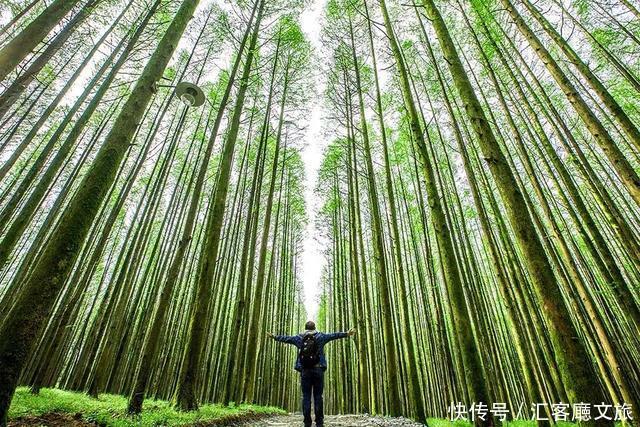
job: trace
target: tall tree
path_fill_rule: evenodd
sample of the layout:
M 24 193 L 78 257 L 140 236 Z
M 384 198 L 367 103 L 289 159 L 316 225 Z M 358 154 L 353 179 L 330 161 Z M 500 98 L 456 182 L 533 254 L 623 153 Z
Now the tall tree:
M 205 243 L 202 248 L 202 264 L 199 268 L 198 283 L 195 292 L 194 307 L 191 314 L 189 324 L 189 338 L 184 354 L 185 360 L 180 377 L 177 398 L 178 407 L 183 410 L 192 410 L 198 407 L 196 392 L 197 371 L 200 366 L 200 359 L 205 331 L 202 319 L 210 319 L 208 302 L 211 297 L 211 286 L 215 268 L 224 216 L 235 149 L 249 78 L 254 62 L 254 56 L 265 6 L 264 0 L 257 0 L 255 4 L 257 8 L 255 21 L 248 45 L 236 100 L 232 114 L 231 123 L 223 146 L 221 159 L 212 202 L 207 220 L 207 230 L 205 234 Z M 231 367 L 235 358 L 229 358 L 229 363 Z M 232 340 L 237 339 L 237 335 L 233 334 Z M 233 372 L 233 368 L 226 371 Z M 235 345 L 229 347 L 234 349 Z
M 527 266 L 532 277 L 538 297 L 543 305 L 545 315 L 549 320 L 555 358 L 559 367 L 570 402 L 591 401 L 604 401 L 604 397 L 594 378 L 588 354 L 582 344 L 572 339 L 577 335 L 567 308 L 564 304 L 550 265 L 538 236 L 522 195 L 504 155 L 501 150 L 463 66 L 442 15 L 432 0 L 423 0 L 423 5 L 433 25 L 454 81 L 486 161 L 495 180 L 507 210 L 507 214 L 520 248 L 526 255 Z
M 197 5 L 198 0 L 184 0 L 145 68 L 101 148 L 90 169 L 85 176 L 79 190 L 70 202 L 56 228 L 54 236 L 42 250 L 42 254 L 26 280 L 21 292 L 0 332 L 0 385 L 0 420 L 6 424 L 8 408 L 24 363 L 48 317 L 55 299 L 71 269 L 91 225 L 91 221 L 97 212 L 119 166 L 123 159 L 136 127 L 156 89 L 155 85 L 160 79 Z
M 4 80 L 34 49 L 73 7 L 80 2 L 77 0 L 56 0 L 51 3 L 32 21 L 18 34 L 9 41 L 0 51 L 0 80 Z

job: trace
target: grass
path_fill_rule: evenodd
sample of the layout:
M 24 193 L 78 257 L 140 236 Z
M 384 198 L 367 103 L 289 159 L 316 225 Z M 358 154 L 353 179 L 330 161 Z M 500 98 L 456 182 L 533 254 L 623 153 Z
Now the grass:
M 70 416 L 81 414 L 84 421 L 93 422 L 99 425 L 113 427 L 146 426 L 185 426 L 201 423 L 205 425 L 216 425 L 264 416 L 287 414 L 283 409 L 251 405 L 237 405 L 223 406 L 219 404 L 202 405 L 198 411 L 185 412 L 176 411 L 170 401 L 146 399 L 143 407 L 144 411 L 138 418 L 126 415 L 127 398 L 119 395 L 101 394 L 97 400 L 85 394 L 57 389 L 43 388 L 38 395 L 32 395 L 27 387 L 21 387 L 16 390 L 9 412 L 9 420 L 21 417 L 36 417 L 52 413 L 66 414 Z M 453 422 L 447 420 L 431 418 L 428 422 L 428 427 L 471 427 L 472 423 L 459 421 Z M 504 423 L 504 427 L 533 427 L 537 425 L 532 421 L 518 420 Z M 566 427 L 575 426 L 575 423 L 557 423 L 557 427 Z
M 247 418 L 286 413 L 281 409 L 273 407 L 264 407 L 253 405 L 224 406 L 217 404 L 202 405 L 198 411 L 186 412 L 177 412 L 171 403 L 166 401 L 149 399 L 145 400 L 142 414 L 138 417 L 126 416 L 127 400 L 124 396 L 117 395 L 103 394 L 97 399 L 91 397 L 86 394 L 55 389 L 49 389 L 43 388 L 38 395 L 31 394 L 28 388 L 20 387 L 15 394 L 9 412 L 9 420 L 21 417 L 38 416 L 49 413 L 60 413 L 72 415 L 80 413 L 85 421 L 94 422 L 100 425 L 117 427 L 140 426 L 181 426 L 202 423 L 212 424 Z

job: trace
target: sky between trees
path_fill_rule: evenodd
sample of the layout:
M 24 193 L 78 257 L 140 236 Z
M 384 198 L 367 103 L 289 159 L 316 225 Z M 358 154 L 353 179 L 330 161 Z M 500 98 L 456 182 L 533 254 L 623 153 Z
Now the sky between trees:
M 294 353 L 270 345 L 262 332 L 294 333 L 310 315 L 323 330 L 360 329 L 355 341 L 337 343 L 328 351 L 340 369 L 330 371 L 330 410 L 408 415 L 420 420 L 442 413 L 451 401 L 521 404 L 567 401 L 636 405 L 640 398 L 640 302 L 638 292 L 640 280 L 640 11 L 631 0 L 492 0 L 403 2 L 394 0 L 256 1 L 120 0 L 37 0 L 12 3 L 0 37 L 0 299 L 0 422 L 18 384 L 82 389 L 93 395 L 107 391 L 129 395 L 129 412 L 139 413 L 145 396 L 173 397 L 179 410 L 195 410 L 201 401 L 246 401 L 294 407 L 298 397 L 294 373 L 277 369 L 293 362 Z M 203 105 L 191 105 L 178 89 L 185 81 L 201 86 Z

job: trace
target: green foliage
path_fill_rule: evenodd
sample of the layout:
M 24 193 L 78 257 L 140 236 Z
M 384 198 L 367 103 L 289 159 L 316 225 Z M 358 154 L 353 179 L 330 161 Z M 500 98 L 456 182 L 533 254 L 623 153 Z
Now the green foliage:
M 305 37 L 296 18 L 290 15 L 285 15 L 280 18 L 278 30 L 281 32 L 282 40 L 283 40 L 291 45 L 293 45 L 306 42 Z
M 9 413 L 9 419 L 28 416 L 37 416 L 49 413 L 81 414 L 86 421 L 95 422 L 101 425 L 118 427 L 131 426 L 149 426 L 162 425 L 166 426 L 183 425 L 191 425 L 198 422 L 209 422 L 237 420 L 247 417 L 285 413 L 282 409 L 252 405 L 222 406 L 217 404 L 209 405 L 203 405 L 198 411 L 188 412 L 179 412 L 167 401 L 147 399 L 144 405 L 144 410 L 140 417 L 133 418 L 126 415 L 127 399 L 123 396 L 106 394 L 100 395 L 99 399 L 92 398 L 85 394 L 55 389 L 42 389 L 38 395 L 32 395 L 26 387 L 21 387 L 16 392 Z
M 232 23 L 228 13 L 224 10 L 214 3 L 211 7 L 212 14 L 215 16 L 216 24 L 211 26 L 211 34 L 213 39 L 212 42 L 219 44 L 223 42 L 228 37 L 230 30 L 231 32 Z
M 620 43 L 620 35 L 615 31 L 611 28 L 598 28 L 592 31 L 593 37 L 603 46 L 609 48 L 614 45 L 614 47 Z
M 325 330 L 327 323 L 327 297 L 326 293 L 322 293 L 320 297 L 319 307 L 318 312 L 316 323 L 317 323 L 317 327 L 321 330 Z
M 329 19 L 340 19 L 344 17 L 353 16 L 357 13 L 355 7 L 357 3 L 352 0 L 329 0 L 326 7 L 326 14 Z
M 175 66 L 171 65 L 173 66 L 168 66 L 165 70 L 163 74 L 163 78 L 169 81 L 173 80 L 175 77 L 177 73 Z M 184 51 L 181 52 L 184 53 Z

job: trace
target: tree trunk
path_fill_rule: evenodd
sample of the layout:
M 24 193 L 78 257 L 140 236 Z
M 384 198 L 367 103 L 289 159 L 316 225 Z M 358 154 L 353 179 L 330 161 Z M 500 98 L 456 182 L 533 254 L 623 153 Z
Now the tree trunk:
M 252 69 L 256 44 L 264 9 L 264 0 L 257 0 L 258 6 L 256 21 L 247 52 L 242 76 L 228 134 L 223 147 L 219 171 L 212 203 L 207 221 L 208 228 L 202 250 L 202 262 L 196 287 L 194 305 L 189 323 L 189 336 L 184 354 L 185 358 L 180 377 L 177 394 L 177 407 L 183 411 L 194 410 L 198 407 L 196 392 L 197 372 L 199 368 L 204 336 L 204 324 L 203 319 L 209 318 L 208 302 L 211 298 L 211 283 L 216 265 L 228 190 L 233 157 L 250 73 Z M 229 356 L 229 364 L 233 363 L 234 358 Z M 229 345 L 230 349 L 235 350 L 236 345 Z M 238 339 L 237 334 L 232 334 L 232 338 Z M 234 370 L 228 369 L 228 374 Z
M 582 343 L 575 339 L 577 333 L 554 277 L 552 269 L 535 229 L 525 201 L 512 172 L 489 124 L 461 62 L 444 20 L 433 0 L 423 0 L 423 5 L 433 25 L 445 58 L 481 149 L 504 202 L 508 217 L 519 245 L 525 256 L 526 264 L 531 275 L 537 296 L 549 321 L 554 353 L 570 402 L 604 402 L 605 398 L 593 372 L 592 363 Z M 602 422 L 607 425 L 613 424 Z
M 17 35 L 0 50 L 0 81 L 4 80 L 19 64 L 47 35 L 60 21 L 80 0 L 55 0 L 45 9 Z
M 138 123 L 155 91 L 155 84 L 161 77 L 197 5 L 198 0 L 185 0 L 181 6 L 145 68 L 80 186 L 64 212 L 54 232 L 54 236 L 44 248 L 5 323 L 0 330 L 0 422 L 6 423 L 8 408 L 22 368 L 44 324 L 47 320 L 54 301 L 72 267 L 93 220 L 107 192 L 128 148 Z

